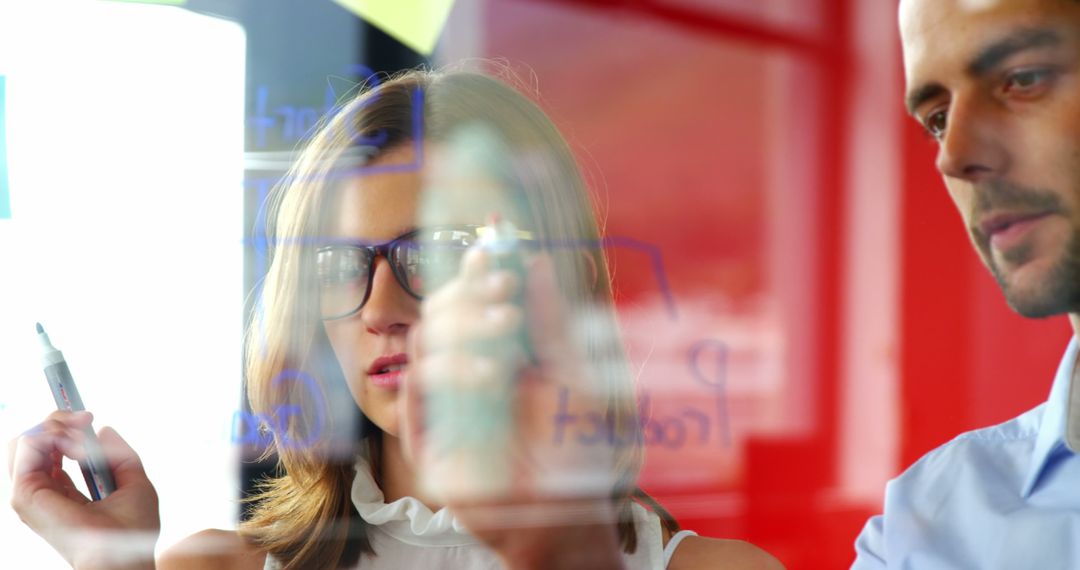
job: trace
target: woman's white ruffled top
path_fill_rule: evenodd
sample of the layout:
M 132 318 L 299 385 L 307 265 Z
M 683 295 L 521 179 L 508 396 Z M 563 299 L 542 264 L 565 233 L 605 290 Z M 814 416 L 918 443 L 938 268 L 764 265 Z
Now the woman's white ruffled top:
M 445 507 L 434 513 L 416 498 L 405 497 L 388 504 L 384 502 L 383 492 L 378 488 L 367 462 L 361 458 L 356 464 L 356 474 L 351 493 L 353 504 L 364 521 L 397 540 L 407 544 L 430 547 L 452 547 L 478 544 L 477 540 L 470 535 L 465 527 Z
M 385 504 L 383 494 L 376 484 L 366 461 L 360 459 L 357 464 L 356 475 L 352 489 L 352 500 L 360 515 L 368 524 L 368 536 L 376 555 L 363 554 L 356 568 L 367 570 L 397 570 L 405 568 L 427 569 L 498 570 L 502 568 L 497 556 L 471 536 L 460 522 L 445 507 L 434 513 L 417 499 L 407 497 Z M 658 516 L 635 503 L 633 509 L 638 537 L 638 546 L 634 554 L 623 554 L 628 569 L 662 569 L 665 565 L 661 530 Z M 266 569 L 277 567 L 268 556 Z

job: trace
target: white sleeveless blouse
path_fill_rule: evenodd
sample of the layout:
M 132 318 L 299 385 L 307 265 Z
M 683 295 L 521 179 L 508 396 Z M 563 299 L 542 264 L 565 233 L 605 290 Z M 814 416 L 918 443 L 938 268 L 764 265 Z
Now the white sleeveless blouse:
M 363 553 L 355 569 L 375 570 L 426 569 L 499 570 L 503 567 L 495 553 L 470 535 L 463 525 L 445 507 L 434 513 L 417 499 L 406 497 L 387 504 L 365 461 L 361 458 L 356 467 L 357 474 L 352 487 L 352 500 L 362 519 L 369 524 L 367 534 L 375 555 Z M 627 570 L 653 570 L 664 569 L 679 542 L 693 532 L 683 531 L 672 537 L 665 552 L 659 516 L 634 502 L 632 508 L 637 536 L 637 548 L 633 554 L 622 553 Z M 264 570 L 278 570 L 281 566 L 268 554 Z

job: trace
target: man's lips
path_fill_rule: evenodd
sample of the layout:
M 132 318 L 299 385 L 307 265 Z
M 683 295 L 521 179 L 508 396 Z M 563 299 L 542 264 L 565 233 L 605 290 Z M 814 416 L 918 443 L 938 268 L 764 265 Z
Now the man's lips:
M 401 382 L 406 367 L 408 362 L 408 356 L 402 353 L 392 355 L 382 356 L 375 359 L 368 368 L 366 372 L 374 385 L 381 388 L 394 389 L 398 388 Z
M 1052 214 L 1046 211 L 1030 213 L 1010 213 L 994 214 L 983 218 L 978 225 L 979 231 L 989 242 L 992 247 L 1000 251 L 1007 249 L 1017 244 L 1027 232 L 1031 228 L 1044 218 Z

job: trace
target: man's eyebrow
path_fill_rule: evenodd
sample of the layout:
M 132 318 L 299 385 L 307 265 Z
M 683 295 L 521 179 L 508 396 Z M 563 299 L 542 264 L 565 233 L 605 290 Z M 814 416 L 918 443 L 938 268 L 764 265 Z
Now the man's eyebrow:
M 907 95 L 906 100 L 906 106 L 909 114 L 914 116 L 916 109 L 926 101 L 933 98 L 946 91 L 942 85 L 937 83 L 933 83 L 919 87 Z
M 983 76 L 1008 58 L 1017 53 L 1030 49 L 1059 46 L 1063 42 L 1062 38 L 1056 31 L 1046 28 L 1032 28 L 1017 31 L 987 46 L 967 65 L 967 74 L 977 77 Z M 914 115 L 916 109 L 928 100 L 933 98 L 947 90 L 939 83 L 932 83 L 921 86 L 910 93 L 905 99 L 906 106 L 909 114 Z
M 1043 28 L 1021 30 L 991 44 L 982 50 L 969 64 L 967 70 L 970 75 L 977 77 L 984 75 L 1003 61 L 1016 53 L 1030 49 L 1055 46 L 1060 45 L 1063 41 L 1060 35 L 1054 30 Z

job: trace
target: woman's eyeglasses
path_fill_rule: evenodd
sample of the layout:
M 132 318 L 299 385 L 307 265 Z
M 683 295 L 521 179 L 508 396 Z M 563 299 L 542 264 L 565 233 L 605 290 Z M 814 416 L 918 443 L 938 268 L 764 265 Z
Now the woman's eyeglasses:
M 419 229 L 409 232 L 384 243 L 342 242 L 320 247 L 316 251 L 316 264 L 320 295 L 321 317 L 326 320 L 343 318 L 357 313 L 369 298 L 373 284 L 375 260 L 380 255 L 386 259 L 396 280 L 406 292 L 417 299 L 421 299 L 454 277 L 457 273 L 466 250 L 475 243 L 488 227 L 466 225 Z M 532 236 L 527 232 L 519 232 L 519 239 L 528 240 Z

